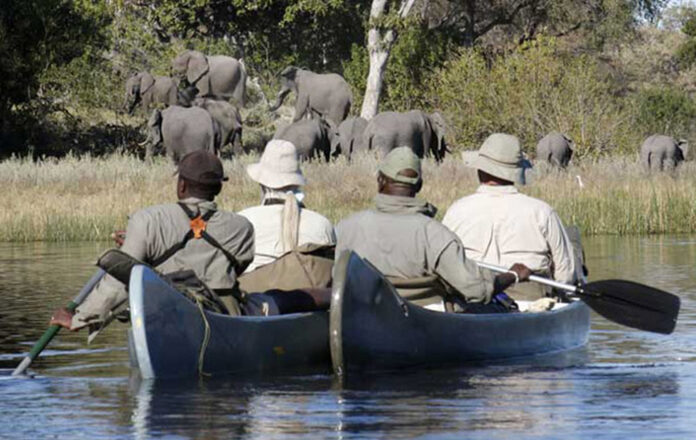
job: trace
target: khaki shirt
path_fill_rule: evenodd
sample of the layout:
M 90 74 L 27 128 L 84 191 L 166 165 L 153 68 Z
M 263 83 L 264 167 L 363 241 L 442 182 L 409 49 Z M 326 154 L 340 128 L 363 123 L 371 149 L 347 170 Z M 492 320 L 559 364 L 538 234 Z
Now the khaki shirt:
M 474 260 L 509 267 L 516 263 L 524 264 L 536 273 L 548 274 L 558 281 L 568 283 L 575 282 L 575 266 L 572 246 L 561 221 L 555 211 L 545 202 L 522 194 L 513 186 L 501 186 L 481 185 L 476 192 L 455 202 L 444 215 L 443 224 L 456 233 L 464 245 L 468 256 Z
M 237 259 L 238 267 L 235 268 L 223 253 L 203 239 L 191 239 L 184 247 L 156 268 L 161 272 L 169 273 L 181 270 L 193 270 L 197 276 L 212 289 L 235 289 L 238 275 L 242 273 L 252 260 L 254 252 L 254 233 L 252 225 L 245 218 L 230 212 L 218 211 L 215 202 L 194 198 L 180 200 L 194 213 L 205 213 L 210 210 L 217 211 L 207 222 L 206 231 Z M 120 250 L 145 263 L 154 261 L 177 243 L 181 242 L 190 228 L 190 219 L 178 204 L 173 203 L 149 207 L 136 212 L 130 216 L 126 232 L 126 238 Z M 110 311 L 116 308 L 127 300 L 127 293 L 124 285 L 107 275 L 77 309 L 73 319 L 73 328 L 80 328 L 90 324 L 96 324 L 104 321 Z
M 336 228 L 337 238 L 336 254 L 348 250 L 352 250 L 375 266 L 384 276 L 408 279 L 436 275 L 465 297 L 468 302 L 489 302 L 493 291 L 493 277 L 482 272 L 474 263 L 467 259 L 464 248 L 456 235 L 430 216 L 435 213 L 431 206 L 415 198 L 391 196 L 380 194 L 376 197 L 376 209 L 359 212 L 340 222 Z
M 281 233 L 283 204 L 253 206 L 238 213 L 249 220 L 254 227 L 255 235 L 255 253 L 253 261 L 245 271 L 249 272 L 260 266 L 271 263 L 284 254 Z M 305 244 L 334 245 L 336 241 L 333 225 L 327 218 L 309 209 L 301 208 L 298 237 L 298 247 Z

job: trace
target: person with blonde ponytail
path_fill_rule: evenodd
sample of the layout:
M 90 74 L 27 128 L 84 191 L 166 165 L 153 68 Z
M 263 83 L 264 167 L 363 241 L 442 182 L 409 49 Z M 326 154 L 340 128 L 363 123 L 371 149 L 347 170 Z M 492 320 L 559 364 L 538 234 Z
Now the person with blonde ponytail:
M 272 140 L 266 146 L 259 162 L 247 166 L 248 177 L 261 185 L 261 205 L 245 209 L 239 213 L 250 221 L 254 227 L 255 235 L 255 254 L 253 262 L 247 267 L 247 272 L 273 262 L 283 255 L 305 244 L 334 245 L 336 241 L 333 225 L 327 218 L 304 207 L 304 195 L 302 188 L 307 182 L 301 171 L 297 150 L 292 143 L 282 140 Z

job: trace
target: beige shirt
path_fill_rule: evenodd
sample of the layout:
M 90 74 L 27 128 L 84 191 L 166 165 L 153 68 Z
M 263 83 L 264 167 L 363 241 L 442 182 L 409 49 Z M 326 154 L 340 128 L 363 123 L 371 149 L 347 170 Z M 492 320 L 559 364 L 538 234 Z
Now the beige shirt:
M 557 281 L 568 283 L 575 281 L 575 267 L 572 246 L 561 221 L 555 211 L 545 202 L 522 194 L 513 186 L 501 186 L 481 185 L 476 192 L 455 202 L 444 215 L 443 224 L 456 233 L 464 245 L 470 259 L 508 267 L 521 262 L 535 272 L 552 275 Z
M 184 248 L 156 267 L 161 273 L 169 273 L 181 270 L 193 270 L 198 277 L 212 289 L 233 289 L 236 285 L 238 275 L 242 273 L 253 259 L 254 249 L 254 235 L 253 226 L 245 218 L 230 212 L 218 211 L 215 202 L 194 198 L 180 200 L 194 213 L 205 213 L 212 209 L 216 211 L 207 222 L 206 231 L 237 260 L 238 266 L 234 267 L 231 261 L 218 249 L 203 239 L 191 239 Z M 183 239 L 190 228 L 190 219 L 178 204 L 173 203 L 149 207 L 136 212 L 130 216 L 126 232 L 126 238 L 120 250 L 145 263 L 151 263 Z M 107 275 L 78 308 L 73 319 L 73 328 L 79 328 L 89 324 L 94 324 L 104 321 L 109 312 L 127 300 L 127 293 L 122 283 Z
M 284 254 L 281 233 L 283 204 L 273 204 L 250 207 L 238 213 L 249 220 L 254 227 L 255 235 L 255 253 L 253 262 L 248 267 L 246 272 L 250 272 L 256 268 L 271 263 Z M 301 208 L 298 238 L 298 246 L 309 243 L 321 245 L 333 245 L 337 242 L 333 226 L 327 218 L 309 209 Z
M 337 224 L 337 238 L 336 255 L 347 250 L 352 250 L 372 264 L 385 276 L 408 279 L 436 275 L 446 282 L 471 302 L 489 302 L 493 291 L 493 277 L 483 273 L 474 263 L 467 259 L 464 248 L 455 234 L 431 217 L 435 208 L 416 198 L 391 196 L 380 194 L 376 197 L 376 209 L 358 212 Z

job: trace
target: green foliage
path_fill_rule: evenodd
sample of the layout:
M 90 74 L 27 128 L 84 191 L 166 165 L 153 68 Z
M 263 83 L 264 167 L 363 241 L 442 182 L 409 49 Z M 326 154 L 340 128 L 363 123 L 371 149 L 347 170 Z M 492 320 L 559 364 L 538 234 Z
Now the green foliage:
M 450 54 L 455 51 L 456 46 L 448 34 L 440 31 L 429 30 L 425 25 L 415 23 L 401 31 L 391 51 L 384 77 L 384 86 L 380 101 L 380 111 L 394 110 L 399 111 L 430 106 L 426 85 L 435 70 L 443 65 Z M 353 44 L 350 60 L 343 64 L 343 75 L 352 87 L 355 102 L 361 102 L 365 88 L 367 76 L 369 69 L 369 59 L 367 50 L 363 45 Z
M 435 108 L 442 112 L 451 125 L 455 147 L 477 148 L 485 137 L 494 132 L 508 132 L 519 136 L 528 152 L 532 151 L 540 138 L 554 129 L 568 134 L 575 142 L 576 157 L 591 156 L 634 149 L 638 139 L 624 121 L 629 116 L 620 99 L 615 95 L 611 81 L 601 74 L 596 60 L 586 55 L 572 56 L 558 51 L 554 39 L 540 39 L 536 42 L 525 44 L 512 53 L 491 60 L 489 64 L 479 50 L 465 49 L 433 76 L 429 84 L 428 92 L 434 99 Z
M 641 91 L 634 96 L 636 112 L 635 125 L 640 128 L 642 133 L 646 135 L 656 133 L 667 133 L 677 137 L 687 137 L 694 127 L 693 122 L 696 118 L 696 103 L 688 94 L 681 90 L 669 86 L 646 89 Z
M 46 67 L 63 65 L 82 55 L 86 46 L 100 47 L 106 42 L 105 27 L 109 21 L 107 8 L 94 6 L 85 1 L 51 0 L 4 0 L 0 12 L 0 56 L 3 61 L 0 65 L 0 123 L 6 118 L 12 106 L 26 102 L 36 96 L 39 87 L 38 80 L 40 74 Z
M 683 25 L 681 31 L 685 34 L 690 37 L 696 37 L 696 9 L 689 9 L 685 14 Z

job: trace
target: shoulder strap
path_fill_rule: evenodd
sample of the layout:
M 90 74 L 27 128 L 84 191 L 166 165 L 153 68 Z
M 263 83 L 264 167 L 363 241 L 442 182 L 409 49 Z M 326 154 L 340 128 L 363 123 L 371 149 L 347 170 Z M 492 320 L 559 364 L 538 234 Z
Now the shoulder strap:
M 156 267 L 164 263 L 179 251 L 185 247 L 189 240 L 194 239 L 203 238 L 209 243 L 220 250 L 230 261 L 237 271 L 238 264 L 237 260 L 206 232 L 205 228 L 208 220 L 214 215 L 215 211 L 211 210 L 207 212 L 203 216 L 197 215 L 188 208 L 185 204 L 178 202 L 177 204 L 181 207 L 184 212 L 191 221 L 191 228 L 187 231 L 182 240 L 171 247 L 163 254 L 159 258 L 155 259 L 151 262 L 152 266 Z

